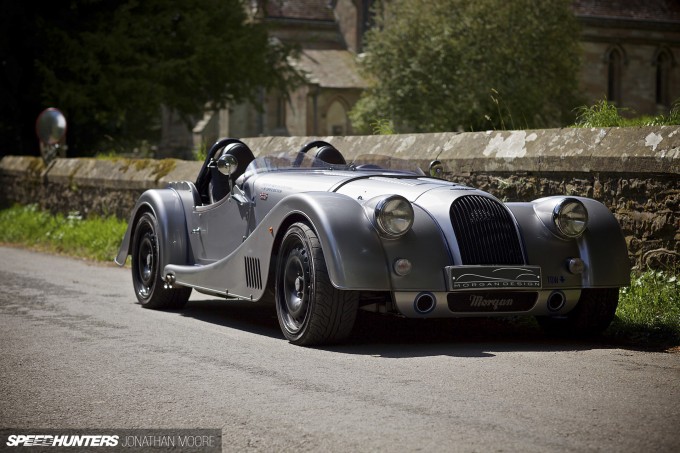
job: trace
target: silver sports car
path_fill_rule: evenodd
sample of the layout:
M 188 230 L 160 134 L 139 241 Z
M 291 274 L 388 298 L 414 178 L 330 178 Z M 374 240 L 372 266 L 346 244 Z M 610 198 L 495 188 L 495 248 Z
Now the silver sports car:
M 131 254 L 134 291 L 141 305 L 151 308 L 182 308 L 193 290 L 230 300 L 273 301 L 283 335 L 294 344 L 313 345 L 337 342 L 350 335 L 358 309 L 413 318 L 534 315 L 548 332 L 572 335 L 597 334 L 606 328 L 615 316 L 619 287 L 629 284 L 630 268 L 625 242 L 616 219 L 604 205 L 592 199 L 572 196 L 551 196 L 530 202 L 504 203 L 485 192 L 438 178 L 443 166 L 435 160 L 424 170 L 408 168 L 409 162 L 377 155 L 363 155 L 349 162 L 331 144 L 315 140 L 294 153 L 255 157 L 248 147 L 237 139 L 222 139 L 211 148 L 195 182 L 181 181 L 143 193 L 134 209 L 116 261 L 121 266 Z

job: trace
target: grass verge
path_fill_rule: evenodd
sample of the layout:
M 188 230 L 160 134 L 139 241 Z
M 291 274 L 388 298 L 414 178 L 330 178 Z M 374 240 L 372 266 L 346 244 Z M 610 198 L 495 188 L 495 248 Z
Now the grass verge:
M 111 262 L 117 253 L 120 242 L 126 230 L 126 222 L 112 217 L 104 219 L 100 218 L 83 219 L 76 213 L 67 216 L 50 214 L 40 210 L 35 206 L 16 206 L 0 212 L 0 243 L 18 244 L 44 251 L 95 260 Z M 635 347 L 664 350 L 678 347 L 680 343 L 680 276 L 678 271 L 650 271 L 633 275 L 631 286 L 621 290 L 616 319 L 605 333 L 605 337 Z
M 54 215 L 40 210 L 34 205 L 28 206 L 17 206 L 0 211 L 0 243 L 18 244 L 39 250 L 100 261 L 112 261 L 117 253 L 121 241 L 127 227 L 127 223 L 114 217 L 106 218 L 92 218 L 85 220 L 77 213 L 72 213 L 66 216 L 60 214 Z
M 668 115 L 625 117 L 621 114 L 634 115 L 632 110 L 625 108 L 619 108 L 614 104 L 603 99 L 590 106 L 583 106 L 576 109 L 577 117 L 574 127 L 589 128 L 612 127 L 662 126 L 675 125 L 680 124 L 680 99 L 676 100 L 672 106 Z
M 632 276 L 630 286 L 620 290 L 619 305 L 617 309 L 616 318 L 606 333 L 607 336 L 635 344 L 644 345 L 657 349 L 677 348 L 680 344 L 680 272 L 656 271 L 649 270 Z

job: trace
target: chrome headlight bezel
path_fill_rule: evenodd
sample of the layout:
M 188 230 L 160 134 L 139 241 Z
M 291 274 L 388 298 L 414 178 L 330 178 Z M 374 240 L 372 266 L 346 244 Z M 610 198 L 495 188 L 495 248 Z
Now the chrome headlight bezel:
M 588 225 L 588 212 L 586 207 L 580 200 L 573 198 L 565 198 L 553 207 L 552 220 L 560 235 L 570 239 L 577 238 L 583 235 Z
M 374 222 L 379 232 L 384 236 L 390 238 L 395 238 L 402 237 L 410 231 L 414 220 L 414 212 L 412 204 L 404 197 L 399 195 L 391 195 L 380 200 L 376 205 L 374 211 Z

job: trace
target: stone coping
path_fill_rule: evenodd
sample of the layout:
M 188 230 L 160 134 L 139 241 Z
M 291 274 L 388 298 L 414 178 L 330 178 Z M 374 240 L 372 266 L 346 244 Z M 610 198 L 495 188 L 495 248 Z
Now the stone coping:
M 453 175 L 467 175 L 480 172 L 509 172 L 518 174 L 532 172 L 607 172 L 680 174 L 680 126 L 585 129 L 572 128 L 518 131 L 494 131 L 467 133 L 438 133 L 371 136 L 317 137 L 259 137 L 242 139 L 256 155 L 295 150 L 312 140 L 325 140 L 338 148 L 348 161 L 362 154 L 381 154 L 399 158 L 427 162 L 437 159 L 443 162 L 448 172 Z M 97 187 L 121 189 L 142 189 L 166 186 L 169 181 L 195 180 L 201 166 L 201 162 L 172 159 L 127 159 L 57 158 L 47 169 L 39 158 L 26 156 L 5 156 L 0 162 L 0 172 L 15 176 L 23 175 L 31 179 L 46 179 L 53 183 L 75 187 Z
M 187 161 L 175 159 L 128 159 L 58 158 L 46 168 L 40 158 L 24 156 L 5 156 L 0 163 L 0 172 L 16 177 L 22 175 L 27 178 L 47 180 L 52 183 L 75 188 L 80 187 L 97 187 L 113 189 L 144 190 L 150 188 L 163 188 L 171 181 L 186 180 L 194 181 L 201 166 L 201 162 Z
M 441 160 L 453 174 L 468 174 L 474 172 L 601 172 L 680 173 L 680 126 L 662 126 L 656 127 L 613 128 L 572 128 L 517 131 L 494 131 L 463 133 L 435 133 L 370 136 L 318 137 L 259 137 L 242 139 L 257 155 L 296 149 L 311 140 L 324 140 L 338 148 L 348 160 L 362 154 L 383 154 L 399 158 L 423 160 Z

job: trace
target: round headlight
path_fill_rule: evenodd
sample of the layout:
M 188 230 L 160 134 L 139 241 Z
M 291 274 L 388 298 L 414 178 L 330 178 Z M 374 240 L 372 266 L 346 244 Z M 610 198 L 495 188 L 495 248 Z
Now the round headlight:
M 414 213 L 412 205 L 405 197 L 394 195 L 381 200 L 376 206 L 375 211 L 375 218 L 378 229 L 385 235 L 393 237 L 398 237 L 407 233 L 410 229 L 413 223 L 414 217 Z
M 588 213 L 583 203 L 576 199 L 566 198 L 556 205 L 553 214 L 553 220 L 559 232 L 564 236 L 570 238 L 575 238 L 580 236 L 586 229 L 588 221 Z

